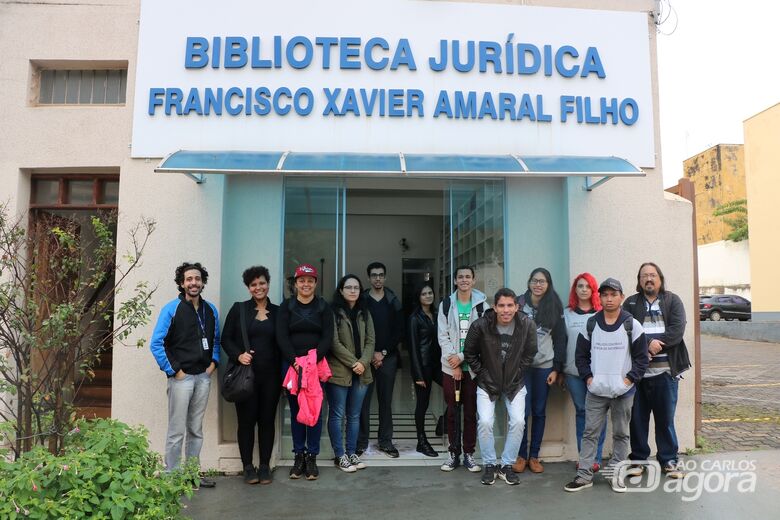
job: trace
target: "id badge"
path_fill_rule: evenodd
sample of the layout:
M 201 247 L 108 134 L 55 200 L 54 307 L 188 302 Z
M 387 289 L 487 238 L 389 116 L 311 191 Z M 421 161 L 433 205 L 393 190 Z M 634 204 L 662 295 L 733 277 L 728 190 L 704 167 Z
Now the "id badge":
M 202 346 L 203 350 L 209 350 L 209 346 L 207 338 L 203 337 L 201 341 L 202 341 Z

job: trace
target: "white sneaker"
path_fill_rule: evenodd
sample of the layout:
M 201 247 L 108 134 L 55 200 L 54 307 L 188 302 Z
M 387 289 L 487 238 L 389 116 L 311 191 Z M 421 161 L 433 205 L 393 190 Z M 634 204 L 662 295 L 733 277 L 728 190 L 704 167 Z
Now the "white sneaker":
M 460 465 L 460 457 L 453 452 L 449 452 L 448 459 L 441 465 L 440 470 L 448 472 L 452 471 Z
M 471 472 L 481 472 L 481 467 L 476 462 L 472 454 L 466 453 L 463 458 L 463 464 L 464 468 Z
M 348 456 L 350 462 L 356 469 L 361 470 L 366 468 L 366 464 L 360 458 L 357 454 L 352 454 Z
M 346 454 L 334 459 L 334 464 L 341 470 L 348 473 L 357 472 L 357 467 L 353 465 Z

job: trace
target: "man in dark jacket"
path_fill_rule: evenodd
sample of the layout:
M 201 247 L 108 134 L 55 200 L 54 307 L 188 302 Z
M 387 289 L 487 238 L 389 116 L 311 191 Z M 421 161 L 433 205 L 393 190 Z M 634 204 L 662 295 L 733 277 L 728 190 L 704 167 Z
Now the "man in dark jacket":
M 160 368 L 167 376 L 168 414 L 168 430 L 166 438 L 165 463 L 167 470 L 179 467 L 183 443 L 186 458 L 199 458 L 203 441 L 202 424 L 208 401 L 211 374 L 216 370 L 220 354 L 219 320 L 216 306 L 202 299 L 201 293 L 208 279 L 208 271 L 199 263 L 186 262 L 176 268 L 175 279 L 180 295 L 162 308 L 150 342 L 150 348 Z M 215 481 L 203 478 L 200 483 L 201 487 L 215 487 Z
M 686 323 L 684 306 L 678 296 L 666 290 L 664 277 L 660 269 L 655 263 L 647 262 L 641 265 L 637 277 L 637 293 L 626 299 L 623 306 L 643 327 L 647 336 L 650 364 L 642 380 L 637 386 L 630 425 L 631 449 L 630 460 L 646 461 L 650 455 L 650 447 L 648 443 L 650 413 L 654 416 L 657 451 L 656 457 L 664 473 L 670 478 L 681 478 L 684 474 L 677 468 L 678 458 L 678 443 L 674 422 L 678 392 L 678 381 L 682 373 L 691 367 L 687 349 L 683 340 Z M 631 469 L 641 472 L 641 467 Z
M 515 293 L 511 289 L 501 288 L 494 296 L 494 308 L 486 311 L 483 316 L 472 323 L 465 340 L 464 357 L 476 379 L 477 389 L 478 439 L 484 465 L 482 483 L 488 485 L 494 484 L 496 475 L 510 485 L 519 484 L 518 476 L 511 470 L 522 436 L 525 419 L 525 371 L 530 365 L 537 351 L 537 337 L 535 324 L 518 310 Z M 496 400 L 503 398 L 509 417 L 509 425 L 500 466 L 497 465 L 493 428 Z

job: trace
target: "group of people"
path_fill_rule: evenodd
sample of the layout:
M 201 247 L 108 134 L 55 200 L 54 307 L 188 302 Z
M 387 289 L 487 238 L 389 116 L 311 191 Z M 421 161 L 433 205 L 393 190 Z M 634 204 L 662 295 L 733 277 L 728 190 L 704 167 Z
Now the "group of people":
M 312 265 L 302 264 L 295 269 L 293 295 L 277 306 L 268 299 L 270 272 L 263 266 L 250 267 L 241 275 L 251 297 L 230 307 L 220 340 L 218 309 L 200 296 L 209 274 L 200 263 L 182 263 L 174 275 L 180 296 L 162 308 L 150 345 L 160 369 L 168 376 L 168 429 L 165 452 L 166 468 L 174 469 L 180 465 L 182 446 L 186 457 L 198 457 L 202 443 L 202 425 L 211 377 L 220 360 L 220 344 L 230 362 L 253 367 L 255 391 L 249 399 L 235 403 L 238 420 L 237 439 L 247 484 L 272 482 L 270 461 L 275 435 L 274 421 L 281 392 L 288 396 L 294 459 L 289 478 L 315 480 L 323 424 L 318 405 L 328 398 L 327 427 L 336 467 L 351 474 L 366 467 L 360 456 L 368 449 L 371 394 L 375 387 L 379 410 L 378 449 L 390 458 L 400 456 L 393 442 L 392 397 L 402 340 L 406 339 L 416 399 L 417 451 L 432 458 L 439 455 L 427 439 L 425 423 L 433 382 L 441 385 L 447 408 L 442 428 L 446 428 L 450 447 L 440 470 L 453 471 L 462 464 L 469 472 L 482 472 L 482 484 L 493 484 L 498 477 L 508 484 L 518 484 L 518 473 L 545 471 L 539 455 L 545 428 L 546 406 L 550 388 L 557 384 L 568 390 L 574 405 L 579 460 L 576 477 L 564 487 L 569 492 L 591 487 L 594 473 L 600 470 L 608 410 L 612 419 L 613 451 L 609 466 L 627 459 L 645 462 L 649 456 L 649 416 L 654 416 L 658 462 L 669 477 L 679 478 L 674 420 L 679 375 L 691 366 L 683 340 L 685 313 L 679 297 L 666 290 L 662 270 L 652 262 L 641 265 L 637 278 L 637 293 L 625 299 L 621 283 L 609 277 L 599 285 L 590 273 L 582 273 L 573 280 L 566 309 L 556 293 L 549 270 L 537 267 L 529 276 L 526 291 L 520 295 L 505 287 L 497 291 L 491 302 L 475 286 L 475 268 L 463 265 L 455 270 L 454 291 L 437 304 L 433 285 L 426 281 L 416 290 L 414 310 L 406 321 L 399 298 L 385 284 L 387 268 L 376 261 L 365 269 L 371 287 L 364 289 L 360 276 L 349 274 L 340 279 L 329 303 L 316 294 L 319 273 Z M 494 444 L 495 402 L 502 398 L 509 418 L 505 445 L 499 462 Z M 260 465 L 253 464 L 256 428 Z M 482 457 L 482 467 L 474 457 L 478 441 Z M 201 487 L 213 487 L 214 481 L 203 477 Z M 638 464 L 629 469 L 639 474 L 644 466 Z

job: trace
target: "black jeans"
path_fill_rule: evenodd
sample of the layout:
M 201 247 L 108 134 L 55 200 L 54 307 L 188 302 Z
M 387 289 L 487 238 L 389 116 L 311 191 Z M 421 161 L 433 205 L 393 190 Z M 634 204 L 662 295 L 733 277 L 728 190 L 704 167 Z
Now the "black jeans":
M 436 382 L 440 387 L 442 384 L 441 375 L 441 371 L 439 367 L 432 369 L 426 367 L 423 380 L 426 384 L 425 389 L 415 383 L 414 387 L 416 400 L 415 413 L 415 421 L 416 431 L 418 435 L 425 434 L 425 417 L 429 405 L 433 382 Z
M 359 450 L 365 450 L 368 446 L 370 434 L 370 411 L 372 392 L 376 386 L 379 409 L 379 421 L 378 442 L 379 446 L 388 446 L 392 444 L 393 430 L 393 422 L 391 406 L 396 373 L 398 364 L 398 359 L 396 354 L 384 358 L 382 366 L 377 370 L 372 367 L 373 383 L 369 385 L 363 404 L 360 421 L 360 429 L 357 446 Z
M 258 440 L 261 465 L 268 465 L 271 457 L 275 438 L 275 420 L 281 389 L 281 379 L 278 373 L 270 371 L 274 373 L 255 373 L 255 392 L 249 400 L 243 402 L 235 403 L 238 423 L 237 439 L 243 466 L 252 465 L 255 436 L 255 426 L 259 431 Z

